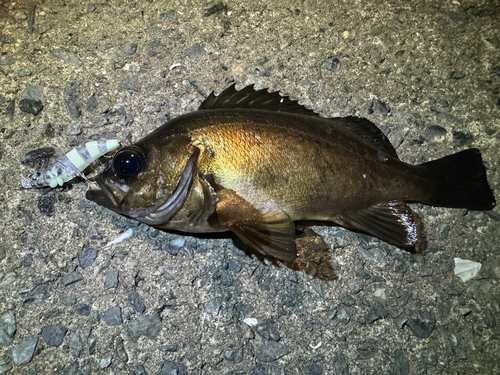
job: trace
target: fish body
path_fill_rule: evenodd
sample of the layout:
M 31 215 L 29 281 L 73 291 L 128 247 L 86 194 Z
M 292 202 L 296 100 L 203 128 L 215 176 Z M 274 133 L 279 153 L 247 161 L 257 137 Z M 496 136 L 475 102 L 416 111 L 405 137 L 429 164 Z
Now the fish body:
M 103 140 L 101 141 L 93 141 L 77 146 L 64 155 L 59 149 L 56 155 L 49 163 L 47 167 L 41 171 L 37 171 L 33 173 L 28 177 L 22 179 L 21 186 L 25 188 L 37 188 L 49 186 L 53 188 L 61 186 L 83 172 L 90 164 L 105 154 L 119 147 L 119 142 L 116 140 Z
M 426 247 L 425 230 L 421 219 L 407 206 L 406 202 L 418 202 L 434 205 L 485 210 L 494 208 L 495 201 L 486 179 L 486 175 L 479 151 L 473 149 L 420 165 L 411 165 L 400 161 L 393 147 L 380 130 L 368 120 L 353 117 L 341 118 L 323 118 L 293 101 L 265 90 L 255 91 L 251 86 L 237 92 L 233 85 L 218 96 L 210 95 L 196 111 L 173 119 L 135 144 L 118 151 L 106 170 L 96 179 L 101 189 L 88 191 L 88 198 L 115 211 L 156 227 L 194 233 L 231 231 L 253 248 L 283 260 L 293 260 L 296 256 L 294 222 L 306 220 L 331 222 L 346 228 L 371 235 L 409 251 L 420 252 Z

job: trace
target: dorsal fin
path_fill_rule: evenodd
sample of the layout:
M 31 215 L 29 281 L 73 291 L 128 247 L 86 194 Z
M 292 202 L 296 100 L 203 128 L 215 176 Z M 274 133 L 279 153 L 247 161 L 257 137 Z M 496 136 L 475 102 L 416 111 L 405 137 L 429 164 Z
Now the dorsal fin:
M 197 110 L 223 109 L 234 109 L 238 108 L 267 110 L 293 113 L 307 115 L 320 116 L 311 110 L 299 104 L 298 101 L 291 100 L 286 96 L 280 96 L 279 91 L 273 92 L 268 92 L 267 89 L 255 90 L 253 85 L 247 86 L 241 90 L 237 91 L 235 87 L 235 82 L 216 97 L 213 91 L 203 102 Z
M 381 151 L 381 159 L 386 155 L 394 158 L 398 158 L 397 153 L 387 138 L 378 127 L 367 119 L 349 116 L 344 118 L 323 118 L 313 111 L 299 104 L 297 101 L 291 100 L 286 96 L 282 96 L 277 92 L 268 92 L 267 89 L 255 90 L 253 84 L 237 91 L 234 83 L 217 96 L 215 96 L 213 91 L 203 102 L 197 110 L 228 109 L 246 109 L 267 110 L 312 116 L 316 116 L 326 121 L 331 126 L 341 129 L 345 132 L 350 132 L 367 145 Z

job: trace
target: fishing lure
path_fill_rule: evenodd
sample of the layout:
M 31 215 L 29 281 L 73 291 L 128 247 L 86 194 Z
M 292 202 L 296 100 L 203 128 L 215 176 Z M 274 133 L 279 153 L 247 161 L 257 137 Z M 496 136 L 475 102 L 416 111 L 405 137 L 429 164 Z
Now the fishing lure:
M 105 154 L 119 147 L 119 141 L 114 139 L 112 140 L 92 141 L 76 147 L 66 154 L 54 158 L 44 170 L 40 172 L 34 172 L 28 177 L 23 179 L 21 183 L 22 187 L 27 188 L 39 188 L 49 186 L 53 188 L 57 186 L 62 186 L 65 182 L 69 181 L 78 175 L 82 175 L 82 172 L 93 162 Z

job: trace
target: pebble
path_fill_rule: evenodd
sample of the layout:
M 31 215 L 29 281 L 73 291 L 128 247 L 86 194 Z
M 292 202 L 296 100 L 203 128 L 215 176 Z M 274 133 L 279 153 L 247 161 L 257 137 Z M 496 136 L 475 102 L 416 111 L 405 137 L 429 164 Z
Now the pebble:
M 380 248 L 374 248 L 364 251 L 364 254 L 369 261 L 375 265 L 380 268 L 382 268 L 386 267 L 387 263 L 385 259 L 385 257 L 387 254 L 383 252 Z
M 466 360 L 467 358 L 467 352 L 465 348 L 458 346 L 455 349 L 455 359 L 458 360 Z
M 403 350 L 399 350 L 396 354 L 395 358 L 395 362 L 393 363 L 391 375 L 408 375 L 410 371 L 410 366 L 409 361 L 405 354 Z
M 128 295 L 128 301 L 133 307 L 136 312 L 142 313 L 145 311 L 146 307 L 139 293 L 134 291 Z
M 116 288 L 118 287 L 118 277 L 119 273 L 117 270 L 111 269 L 106 272 L 105 279 L 104 287 L 107 289 Z
M 35 115 L 38 115 L 45 105 L 46 101 L 43 91 L 43 87 L 39 85 L 33 85 L 27 87 L 23 92 L 21 96 L 21 100 L 19 102 L 19 108 L 21 111 Z
M 87 13 L 93 13 L 96 9 L 96 7 L 94 3 L 89 3 L 87 7 Z
M 82 375 L 82 372 L 79 371 L 79 365 L 78 361 L 75 361 L 65 367 L 64 370 L 59 373 L 61 375 Z
M 338 72 L 341 68 L 341 64 L 340 60 L 336 57 L 329 57 L 327 61 L 323 66 L 326 70 L 333 72 Z
M 365 320 L 365 324 L 370 324 L 376 321 L 377 320 L 382 319 L 388 316 L 389 313 L 381 302 L 377 301 L 369 310 L 365 317 L 364 322 Z
M 218 316 L 221 308 L 221 304 L 217 300 L 213 300 L 209 302 L 208 302 L 205 308 L 205 310 L 206 312 L 215 316 Z
M 16 321 L 15 316 L 9 312 L 0 317 L 0 347 L 5 347 L 11 345 L 13 341 L 16 330 Z
M 61 285 L 66 286 L 68 286 L 77 282 L 83 280 L 83 276 L 77 271 L 72 271 L 74 272 L 67 273 L 63 273 L 60 280 Z
M 408 319 L 408 318 L 403 316 L 394 319 L 394 323 L 398 329 L 402 329 L 405 324 L 407 323 Z
M 32 75 L 32 71 L 29 69 L 20 69 L 18 72 L 18 76 L 21 77 L 25 77 L 30 76 Z
M 137 367 L 130 372 L 130 375 L 148 375 L 148 374 L 145 369 L 143 365 L 137 365 Z
M 255 327 L 257 333 L 262 337 L 268 340 L 277 341 L 281 338 L 280 334 L 273 321 L 269 320 L 259 324 Z
M 12 349 L 12 358 L 15 364 L 19 366 L 28 363 L 32 358 L 38 341 L 38 337 L 33 337 L 23 341 Z
M 75 305 L 77 301 L 76 295 L 72 294 L 66 294 L 62 295 L 59 299 L 59 301 L 62 305 L 69 306 Z
M 91 309 L 89 305 L 85 304 L 80 304 L 77 308 L 76 310 L 77 314 L 78 314 L 82 316 L 89 316 L 90 314 Z
M 243 348 L 244 347 L 242 347 L 238 349 L 225 351 L 223 357 L 229 362 L 235 364 L 242 362 L 244 353 Z
M 99 103 L 98 102 L 94 94 L 87 99 L 86 106 L 88 112 L 93 112 L 97 107 Z
M 152 340 L 156 339 L 162 327 L 162 322 L 158 315 L 154 314 L 155 315 L 142 315 L 133 320 L 128 324 L 127 329 L 127 333 L 129 337 L 135 344 L 141 336 L 145 336 Z
M 371 114 L 373 113 L 375 114 L 379 114 L 383 116 L 386 116 L 390 111 L 390 110 L 389 106 L 385 103 L 377 99 L 378 100 L 373 99 L 367 113 Z
M 69 64 L 74 66 L 75 68 L 79 68 L 82 64 L 80 60 L 74 53 L 68 52 L 62 49 L 58 48 L 57 48 L 52 51 L 53 55 L 57 58 Z
M 7 55 L 0 55 L 0 65 L 10 65 L 14 64 L 15 61 L 11 56 Z
M 192 46 L 188 48 L 185 50 L 185 54 L 188 58 L 193 59 L 195 59 L 205 55 L 206 54 L 206 50 L 198 43 L 197 43 Z
M 65 101 L 68 111 L 72 119 L 78 119 L 81 115 L 82 111 L 81 110 L 81 106 L 79 101 L 80 93 L 81 81 L 73 80 L 75 81 L 68 81 L 64 88 Z
M 353 281 L 349 281 L 351 282 L 348 282 L 348 286 L 352 294 L 356 294 L 360 292 L 361 291 L 361 287 L 359 286 L 357 282 Z
M 425 133 L 425 137 L 428 143 L 439 142 L 444 141 L 446 136 L 447 131 L 443 127 L 436 125 L 431 125 L 426 128 Z
M 137 77 L 129 76 L 130 77 L 126 77 L 120 82 L 119 87 L 119 89 L 123 91 L 130 91 L 139 92 L 141 89 L 142 85 L 138 79 Z
M 434 366 L 436 366 L 438 362 L 437 355 L 437 354 L 434 348 L 432 347 L 427 346 L 423 351 L 422 353 L 422 357 L 427 364 Z
M 310 364 L 303 366 L 303 374 L 306 375 L 321 375 L 323 372 L 323 368 L 320 364 L 316 363 L 312 363 L 314 364 Z
M 337 315 L 337 318 L 341 323 L 346 324 L 349 322 L 350 318 L 350 317 L 346 310 L 344 309 L 340 309 Z
M 78 258 L 80 267 L 84 269 L 91 266 L 94 262 L 98 254 L 98 251 L 92 248 L 84 248 L 83 250 L 78 253 Z
M 104 313 L 104 319 L 107 325 L 112 326 L 114 326 L 122 324 L 123 320 L 122 319 L 122 315 L 121 308 L 117 306 L 112 308 L 108 310 Z
M 82 126 L 81 121 L 72 121 L 67 127 L 67 129 L 66 134 L 70 136 L 76 136 L 82 133 Z
M 50 325 L 52 326 L 45 326 L 42 330 L 41 336 L 44 342 L 49 346 L 57 347 L 61 345 L 66 334 L 68 330 L 65 326 L 56 326 Z
M 284 344 L 282 342 L 270 341 L 265 341 L 261 344 L 256 346 L 256 359 L 262 362 L 266 363 L 274 361 L 290 353 L 290 349 Z
M 426 338 L 430 336 L 434 328 L 436 323 L 436 319 L 433 313 L 429 312 L 418 311 L 414 311 L 411 316 L 407 323 L 407 325 L 411 330 L 416 337 L 421 338 Z
M 349 368 L 348 363 L 344 355 L 343 354 L 339 354 L 334 357 L 332 361 L 332 365 L 330 370 L 331 375 L 348 375 L 349 373 Z
M 99 367 L 102 369 L 109 367 L 112 361 L 112 356 L 107 356 L 109 357 L 103 358 L 99 361 Z
M 91 338 L 87 341 L 89 341 L 89 355 L 93 355 L 94 354 L 96 349 L 97 339 L 93 338 Z
M 128 42 L 124 44 L 123 49 L 122 49 L 124 54 L 130 56 L 136 53 L 137 49 L 137 43 Z
M 170 361 L 164 361 L 161 370 L 160 375 L 188 375 L 187 368 L 184 364 L 178 362 Z
M 76 358 L 79 357 L 83 349 L 83 344 L 80 338 L 77 334 L 73 333 L 70 335 L 69 342 L 69 350 L 71 355 Z
M 467 76 L 466 75 L 466 74 L 460 71 L 452 71 L 449 76 L 450 79 L 457 79 L 455 80 L 461 79 Z

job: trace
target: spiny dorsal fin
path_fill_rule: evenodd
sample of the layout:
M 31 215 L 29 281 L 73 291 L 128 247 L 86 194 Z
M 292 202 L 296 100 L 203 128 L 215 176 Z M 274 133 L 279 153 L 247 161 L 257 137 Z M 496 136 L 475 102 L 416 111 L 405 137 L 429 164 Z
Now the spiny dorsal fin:
M 215 96 L 213 91 L 203 102 L 197 110 L 223 109 L 234 109 L 238 108 L 245 109 L 255 109 L 277 111 L 308 115 L 319 116 L 319 115 L 285 96 L 281 96 L 278 91 L 269 93 L 267 89 L 255 90 L 253 85 L 247 86 L 241 90 L 237 91 L 234 83 L 217 96 Z

